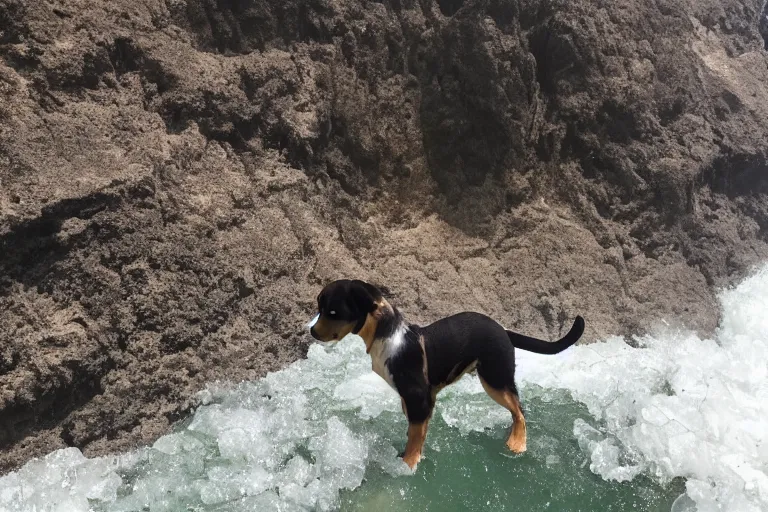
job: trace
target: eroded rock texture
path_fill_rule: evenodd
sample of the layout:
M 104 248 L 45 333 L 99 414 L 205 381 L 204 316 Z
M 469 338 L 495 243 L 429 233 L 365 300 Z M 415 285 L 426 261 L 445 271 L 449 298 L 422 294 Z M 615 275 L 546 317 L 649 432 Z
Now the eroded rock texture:
M 718 323 L 715 293 L 768 255 L 768 60 L 764 51 L 765 17 L 761 0 L 245 0 L 0 1 L 0 471 L 12 468 L 30 457 L 70 444 L 94 455 L 152 440 L 185 412 L 195 391 L 208 381 L 254 379 L 303 355 L 309 343 L 302 330 L 322 282 L 351 275 L 386 284 L 403 310 L 417 322 L 465 309 L 479 310 L 529 334 L 555 337 L 580 313 L 588 319 L 587 341 L 614 333 L 642 333 L 661 318 L 707 333 Z

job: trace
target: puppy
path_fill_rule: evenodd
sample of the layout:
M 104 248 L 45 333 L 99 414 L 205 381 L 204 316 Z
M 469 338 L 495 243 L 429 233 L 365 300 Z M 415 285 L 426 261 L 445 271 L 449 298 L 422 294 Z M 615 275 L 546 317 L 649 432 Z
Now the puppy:
M 556 354 L 574 344 L 584 332 L 584 319 L 578 315 L 568 334 L 557 342 L 551 343 L 508 331 L 492 319 L 479 313 L 465 312 L 444 318 L 424 327 L 408 324 L 398 310 L 389 303 L 375 286 L 359 280 L 339 280 L 326 285 L 317 298 L 318 314 L 310 323 L 310 333 L 316 340 L 334 343 L 351 333 L 361 336 L 372 359 L 372 369 L 399 393 L 408 424 L 407 443 L 402 459 L 412 470 L 418 464 L 438 392 L 468 372 L 476 370 L 484 389 L 495 402 L 511 411 L 514 426 L 505 444 L 512 452 L 521 453 L 526 450 L 526 424 L 514 380 L 515 362 L 515 348 L 543 354 Z

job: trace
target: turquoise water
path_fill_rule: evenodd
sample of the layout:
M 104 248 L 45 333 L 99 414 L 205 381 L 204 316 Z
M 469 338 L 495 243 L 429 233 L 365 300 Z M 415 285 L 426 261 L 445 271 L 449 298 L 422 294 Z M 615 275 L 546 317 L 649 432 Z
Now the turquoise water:
M 521 455 L 512 455 L 503 444 L 509 429 L 502 427 L 495 427 L 462 435 L 439 418 L 431 425 L 425 458 L 419 465 L 417 475 L 394 477 L 374 468 L 367 471 L 365 480 L 357 490 L 342 492 L 340 509 L 344 511 L 443 511 L 452 510 L 475 511 L 528 511 L 539 510 L 562 511 L 669 511 L 673 502 L 685 489 L 681 479 L 662 486 L 645 477 L 622 483 L 606 481 L 590 471 L 586 456 L 572 435 L 574 419 L 590 417 L 585 407 L 576 403 L 564 392 L 545 401 L 541 398 L 530 399 L 525 403 L 528 429 L 528 451 Z

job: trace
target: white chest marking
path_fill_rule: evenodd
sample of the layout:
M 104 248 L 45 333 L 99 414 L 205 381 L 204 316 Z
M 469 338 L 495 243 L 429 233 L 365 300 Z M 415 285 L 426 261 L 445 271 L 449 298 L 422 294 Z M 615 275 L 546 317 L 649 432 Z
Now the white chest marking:
M 400 326 L 392 336 L 388 338 L 380 339 L 375 340 L 371 348 L 370 354 L 372 361 L 372 370 L 384 379 L 392 388 L 397 390 L 387 364 L 388 359 L 397 353 L 405 341 L 406 326 Z

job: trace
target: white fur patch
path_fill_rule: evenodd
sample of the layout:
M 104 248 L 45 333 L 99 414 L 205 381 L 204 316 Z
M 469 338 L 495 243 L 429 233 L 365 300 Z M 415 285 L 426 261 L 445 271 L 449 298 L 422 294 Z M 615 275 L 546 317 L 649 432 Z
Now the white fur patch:
M 313 317 L 311 321 L 306 324 L 307 329 L 311 329 L 317 322 L 319 319 L 320 314 L 318 313 L 315 317 Z
M 377 339 L 373 342 L 370 353 L 373 371 L 383 378 L 392 388 L 396 390 L 394 382 L 386 363 L 389 358 L 396 354 L 405 341 L 405 336 L 407 329 L 406 324 L 401 324 L 392 336 L 388 338 Z

